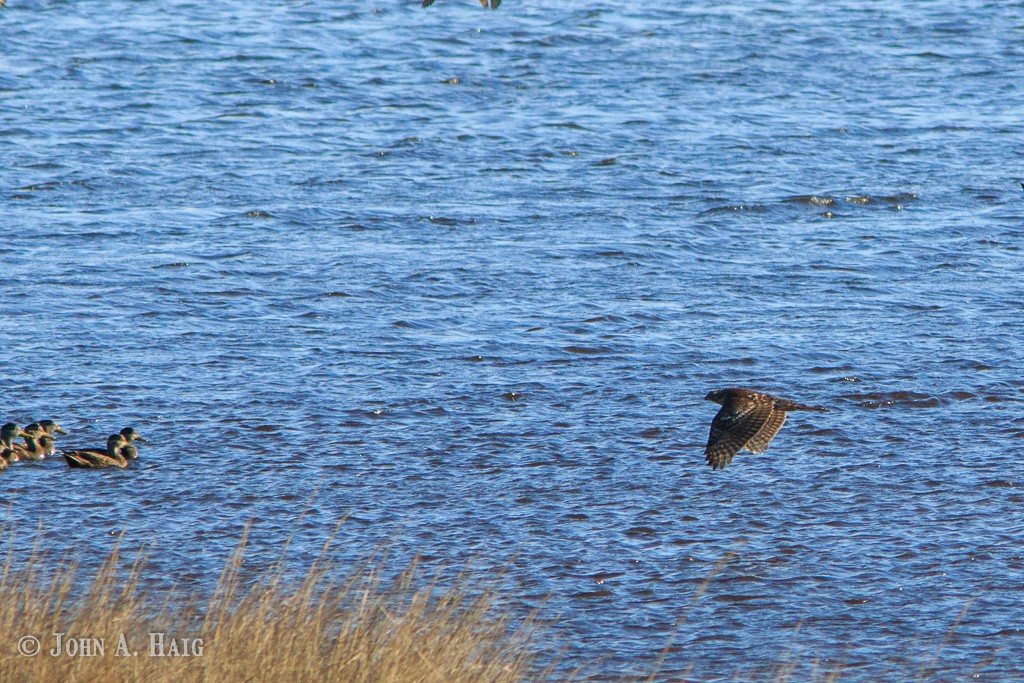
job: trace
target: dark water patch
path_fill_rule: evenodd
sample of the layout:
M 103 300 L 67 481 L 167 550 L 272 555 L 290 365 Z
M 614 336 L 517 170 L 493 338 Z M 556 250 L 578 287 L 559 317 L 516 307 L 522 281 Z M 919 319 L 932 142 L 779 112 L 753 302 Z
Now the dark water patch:
M 591 346 L 572 345 L 564 347 L 564 350 L 569 353 L 586 356 L 607 354 L 611 352 L 611 348 L 596 346 L 598 347 Z
M 978 398 L 978 395 L 967 391 L 950 391 L 943 394 L 943 397 L 956 401 L 969 401 Z
M 897 194 L 883 196 L 879 197 L 879 200 L 886 203 L 894 205 L 903 205 L 915 201 L 920 197 L 914 193 L 895 193 Z
M 990 488 L 1011 488 L 1019 485 L 1018 483 L 1010 480 L 996 479 L 998 480 L 988 480 L 981 483 L 980 486 Z
M 937 397 L 911 391 L 894 391 L 890 392 L 874 392 L 842 395 L 838 398 L 857 403 L 860 407 L 871 408 L 882 408 L 896 406 L 914 408 L 928 408 L 937 407 L 947 402 Z
M 959 368 L 977 371 L 987 371 L 997 369 L 994 367 L 981 361 L 970 359 L 949 359 L 942 361 L 942 363 L 955 366 Z
M 831 367 L 826 367 L 822 366 L 809 368 L 808 371 L 817 374 L 849 373 L 855 369 L 853 366 L 847 365 L 841 365 L 843 366 Z
M 711 598 L 715 600 L 735 604 L 741 604 L 758 600 L 765 600 L 767 596 L 751 595 L 727 594 L 717 594 Z
M 613 595 L 612 591 L 604 589 L 598 589 L 600 590 L 586 591 L 578 591 L 570 594 L 569 597 L 577 599 L 588 600 L 592 600 L 606 598 Z
M 820 207 L 831 207 L 836 206 L 838 202 L 834 197 L 826 195 L 825 196 L 809 195 L 799 195 L 783 199 L 785 203 L 806 205 Z
M 741 212 L 766 213 L 771 210 L 771 206 L 760 204 L 732 204 L 713 207 L 705 210 L 699 213 L 697 217 L 704 216 L 713 216 L 717 214 L 727 214 Z

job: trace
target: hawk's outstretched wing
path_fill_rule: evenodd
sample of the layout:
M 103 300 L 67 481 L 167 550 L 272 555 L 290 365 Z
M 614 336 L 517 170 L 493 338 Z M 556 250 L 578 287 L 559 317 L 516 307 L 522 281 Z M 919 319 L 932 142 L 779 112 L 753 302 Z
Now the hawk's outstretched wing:
M 781 410 L 776 407 L 772 410 L 771 414 L 757 433 L 744 446 L 753 453 L 763 453 L 768 447 L 772 440 L 779 431 L 785 422 L 787 415 L 786 410 Z
M 751 440 L 756 438 L 771 420 L 774 411 L 771 402 L 743 401 L 728 407 L 723 405 L 712 421 L 709 438 L 705 451 L 707 463 L 714 469 L 721 469 L 730 463 L 735 454 L 745 447 Z M 765 444 L 771 439 L 781 426 L 781 421 L 770 433 Z M 778 411 L 784 421 L 785 417 L 784 411 Z

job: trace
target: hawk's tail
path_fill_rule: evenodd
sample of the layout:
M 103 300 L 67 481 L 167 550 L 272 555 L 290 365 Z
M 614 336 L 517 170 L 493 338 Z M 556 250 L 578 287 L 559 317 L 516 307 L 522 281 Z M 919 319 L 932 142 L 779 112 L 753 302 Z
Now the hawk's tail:
M 774 403 L 774 408 L 785 411 L 796 411 L 800 410 L 805 411 L 809 411 L 828 412 L 828 408 L 820 406 L 811 406 L 784 399 L 777 399 Z

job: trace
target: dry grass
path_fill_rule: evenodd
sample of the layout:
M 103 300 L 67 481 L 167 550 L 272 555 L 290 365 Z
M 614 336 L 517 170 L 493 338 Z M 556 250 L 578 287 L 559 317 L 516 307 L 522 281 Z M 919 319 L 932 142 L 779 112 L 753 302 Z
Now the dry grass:
M 38 550 L 21 563 L 9 552 L 0 580 L 0 682 L 54 681 L 115 683 L 120 681 L 173 682 L 341 681 L 345 683 L 505 683 L 573 678 L 581 673 L 555 675 L 555 663 L 540 664 L 539 629 L 533 619 L 516 619 L 497 606 L 497 592 L 462 575 L 448 588 L 426 581 L 414 562 L 394 580 L 385 581 L 380 573 L 387 557 L 370 558 L 360 567 L 344 571 L 327 560 L 330 541 L 319 558 L 298 579 L 287 580 L 284 563 L 243 576 L 243 560 L 248 541 L 247 530 L 208 601 L 180 594 L 146 595 L 140 587 L 146 568 L 142 554 L 127 567 L 116 543 L 105 564 L 83 585 L 81 573 L 71 561 L 51 562 Z M 776 660 L 738 669 L 730 680 L 787 683 L 792 680 L 835 683 L 845 676 L 842 662 L 826 662 L 798 650 L 800 628 L 795 629 L 790 653 Z M 674 636 L 659 650 L 648 675 L 629 679 L 636 683 L 666 680 L 693 681 L 689 671 L 664 672 L 667 655 L 673 649 Z M 971 606 L 967 605 L 917 674 L 916 681 L 933 680 L 944 647 Z M 736 555 L 735 550 L 720 561 L 698 589 L 676 625 L 678 632 L 722 568 Z M 26 654 L 18 650 L 23 637 L 37 637 L 40 650 Z M 63 652 L 53 653 L 57 634 L 62 634 Z
M 44 555 L 37 553 L 15 571 L 10 555 L 0 578 L 0 632 L 9 642 L 0 648 L 0 681 L 174 681 L 309 681 L 453 683 L 459 681 L 509 682 L 548 677 L 551 670 L 537 671 L 531 643 L 536 630 L 532 622 L 514 624 L 507 614 L 496 608 L 494 590 L 472 591 L 464 578 L 448 589 L 423 584 L 414 564 L 396 580 L 385 583 L 372 563 L 344 574 L 322 557 L 296 582 L 285 581 L 281 565 L 261 573 L 256 581 L 242 580 L 241 569 L 247 539 L 245 535 L 234 557 L 227 564 L 211 600 L 155 598 L 141 594 L 139 580 L 146 568 L 141 558 L 129 569 L 123 569 L 117 546 L 83 593 L 76 592 L 78 570 L 68 561 L 45 573 Z M 40 652 L 32 657 L 19 653 L 18 642 L 25 635 L 40 639 Z M 150 633 L 162 633 L 164 654 L 176 649 L 180 656 L 154 656 L 160 650 Z M 63 653 L 52 655 L 57 633 L 63 634 Z

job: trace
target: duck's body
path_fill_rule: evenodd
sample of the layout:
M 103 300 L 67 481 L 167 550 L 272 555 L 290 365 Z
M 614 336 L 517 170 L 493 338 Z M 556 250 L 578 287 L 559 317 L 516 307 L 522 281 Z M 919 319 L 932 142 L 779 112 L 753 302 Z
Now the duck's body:
M 38 442 L 43 451 L 45 457 L 53 456 L 56 451 L 54 439 L 47 435 L 43 435 L 38 438 Z
M 70 468 L 87 468 L 94 469 L 99 468 L 114 467 L 125 468 L 129 462 L 122 453 L 122 449 L 128 445 L 127 439 L 119 433 L 108 437 L 106 450 L 92 449 L 83 449 L 64 451 L 62 454 Z
M 22 435 L 25 440 L 25 445 L 14 444 L 13 448 L 19 454 L 19 459 L 27 461 L 37 461 L 45 459 L 47 455 L 47 449 L 52 446 L 53 442 L 39 423 L 33 423 L 22 429 Z M 43 439 L 47 439 L 50 444 L 44 444 Z
M 10 463 L 20 460 L 20 454 L 16 445 L 12 442 L 20 436 L 26 435 L 16 423 L 6 423 L 0 430 L 0 470 L 6 469 Z

